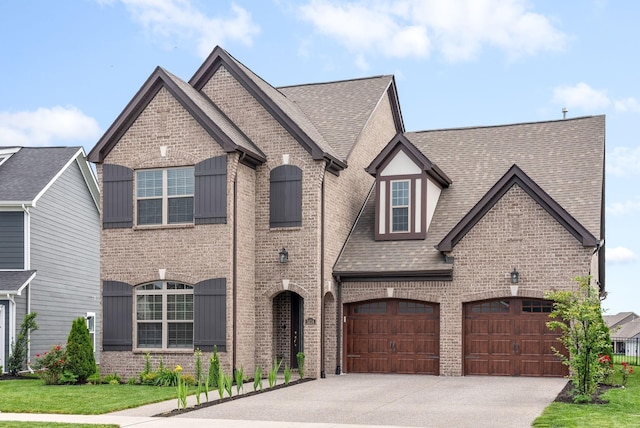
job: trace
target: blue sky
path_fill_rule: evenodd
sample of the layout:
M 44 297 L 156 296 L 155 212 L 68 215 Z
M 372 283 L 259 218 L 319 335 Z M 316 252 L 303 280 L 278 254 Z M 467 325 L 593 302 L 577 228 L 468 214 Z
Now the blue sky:
M 640 213 L 640 55 L 640 3 L 632 0 L 554 1 L 496 0 L 298 0 L 217 0 L 81 0 L 58 2 L 46 0 L 3 0 L 0 9 L 0 145 L 44 146 L 49 145 L 82 145 L 89 151 L 158 64 L 188 81 L 214 46 L 220 45 L 273 86 L 346 79 L 383 74 L 395 74 L 405 126 L 408 131 L 561 119 L 563 106 L 568 109 L 567 117 L 601 114 L 607 115 L 606 225 L 608 312 L 634 311 L 640 315 L 640 232 L 636 224 Z

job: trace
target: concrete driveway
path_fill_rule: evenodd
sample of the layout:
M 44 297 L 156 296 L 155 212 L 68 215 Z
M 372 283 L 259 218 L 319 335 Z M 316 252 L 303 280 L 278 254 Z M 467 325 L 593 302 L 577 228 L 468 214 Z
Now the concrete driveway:
M 412 375 L 390 375 L 346 374 L 313 381 L 278 390 L 241 399 L 187 413 L 176 418 L 197 418 L 245 421 L 274 421 L 296 423 L 323 423 L 332 426 L 348 424 L 379 426 L 428 427 L 530 427 L 534 419 L 551 403 L 566 384 L 566 379 L 548 378 L 476 377 L 443 377 Z

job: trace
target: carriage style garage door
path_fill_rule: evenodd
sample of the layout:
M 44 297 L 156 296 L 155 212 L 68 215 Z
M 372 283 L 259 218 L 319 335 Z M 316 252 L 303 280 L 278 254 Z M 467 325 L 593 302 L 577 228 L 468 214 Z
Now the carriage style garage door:
M 550 331 L 546 325 L 552 308 L 552 302 L 535 299 L 523 299 L 513 298 L 467 303 L 464 312 L 464 375 L 475 375 L 531 376 L 536 377 L 544 376 L 555 377 L 565 376 L 569 371 L 554 354 L 550 347 L 561 349 L 561 345 L 557 340 L 559 333 L 555 331 Z
M 416 301 L 388 299 L 356 303 L 347 306 L 345 311 L 346 317 L 345 343 L 346 359 L 346 371 L 353 373 L 402 373 L 439 374 L 439 305 Z

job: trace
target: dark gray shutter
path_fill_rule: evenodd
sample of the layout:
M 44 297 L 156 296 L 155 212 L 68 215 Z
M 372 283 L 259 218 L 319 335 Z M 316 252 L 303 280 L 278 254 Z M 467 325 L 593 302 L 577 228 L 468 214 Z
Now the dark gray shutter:
M 103 351 L 128 351 L 132 350 L 132 308 L 133 300 L 132 298 L 133 290 L 132 286 L 126 283 L 114 281 L 103 281 Z
M 226 352 L 226 278 L 217 278 L 199 282 L 194 287 L 194 348 L 209 352 L 213 350 L 213 346 L 216 345 L 218 351 Z
M 129 228 L 133 226 L 133 170 L 120 165 L 103 164 L 103 229 L 116 228 Z
M 227 160 L 225 155 L 207 159 L 195 165 L 195 169 L 194 218 L 195 224 L 224 224 L 227 220 Z
M 8 211 L 4 212 L 0 212 L 0 269 L 24 269 L 24 212 L 22 211 Z
M 281 227 L 296 227 L 302 225 L 302 170 L 296 166 L 290 165 L 283 165 L 273 169 L 270 173 L 270 227 L 274 228 Z

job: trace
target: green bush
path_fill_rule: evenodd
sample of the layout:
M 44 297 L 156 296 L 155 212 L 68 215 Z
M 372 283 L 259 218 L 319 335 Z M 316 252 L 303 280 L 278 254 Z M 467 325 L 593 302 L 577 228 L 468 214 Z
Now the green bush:
M 217 346 L 214 345 L 213 355 L 210 359 L 210 363 L 208 373 L 208 386 L 212 389 L 216 389 L 219 385 L 219 378 L 220 368 L 219 357 L 217 351 Z
M 114 382 L 118 384 L 121 383 L 121 377 L 116 373 L 111 373 L 113 374 L 109 374 L 105 375 L 103 382 L 109 384 L 111 384 L 113 380 Z
M 55 385 L 59 383 L 64 371 L 66 370 L 66 354 L 64 348 L 60 345 L 55 345 L 48 351 L 47 351 L 42 354 L 36 354 L 36 360 L 32 367 L 36 370 L 37 375 L 43 380 L 46 385 Z
M 19 371 L 24 370 L 27 356 L 28 344 L 28 336 L 30 331 L 33 331 L 38 329 L 35 319 L 37 315 L 34 311 L 25 316 L 21 324 L 20 331 L 15 342 L 12 342 L 11 353 L 7 362 L 7 370 L 11 376 L 17 375 Z
M 97 368 L 95 361 L 93 347 L 89 331 L 86 325 L 86 321 L 82 316 L 74 320 L 67 341 L 67 360 L 65 368 L 77 376 L 78 383 L 86 383 L 87 379 L 94 374 Z

